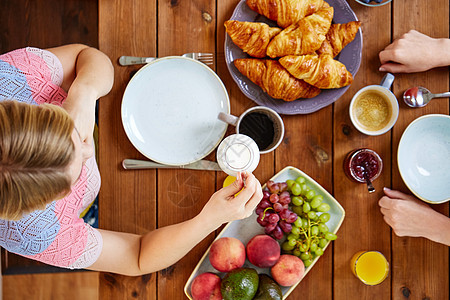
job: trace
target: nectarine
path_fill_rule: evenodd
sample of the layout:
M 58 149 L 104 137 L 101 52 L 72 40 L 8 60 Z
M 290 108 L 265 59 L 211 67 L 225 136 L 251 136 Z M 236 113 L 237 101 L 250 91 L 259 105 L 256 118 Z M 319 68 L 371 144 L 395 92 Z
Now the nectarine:
M 247 243 L 246 250 L 248 260 L 254 265 L 258 267 L 263 268 L 272 267 L 278 260 L 280 256 L 280 246 L 278 242 L 270 236 L 266 235 L 256 235 Z
M 271 269 L 271 273 L 273 278 L 276 282 L 282 286 L 291 286 L 301 280 L 304 275 L 305 269 L 304 264 L 301 259 L 293 255 L 283 254 L 285 255 L 281 255 L 278 261 Z
M 209 255 L 209 259 L 212 266 L 216 269 L 221 272 L 228 272 L 235 269 L 242 267 L 245 261 L 246 256 L 244 244 L 239 240 L 235 238 L 231 237 L 224 237 L 215 241 L 212 245 L 210 249 Z

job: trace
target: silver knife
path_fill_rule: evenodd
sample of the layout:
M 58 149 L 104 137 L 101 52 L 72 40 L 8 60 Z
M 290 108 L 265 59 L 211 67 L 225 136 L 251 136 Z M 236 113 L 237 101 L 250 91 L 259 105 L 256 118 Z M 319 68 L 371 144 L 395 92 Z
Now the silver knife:
M 200 160 L 189 164 L 176 166 L 162 164 L 150 161 L 143 160 L 127 159 L 123 159 L 122 165 L 124 169 L 146 169 L 167 168 L 184 169 L 203 170 L 222 171 L 217 162 L 210 161 L 206 160 Z

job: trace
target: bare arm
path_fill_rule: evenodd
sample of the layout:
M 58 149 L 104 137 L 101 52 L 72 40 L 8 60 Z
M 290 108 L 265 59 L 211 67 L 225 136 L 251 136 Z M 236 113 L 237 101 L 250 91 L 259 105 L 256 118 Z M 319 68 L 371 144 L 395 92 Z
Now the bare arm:
M 445 245 L 450 246 L 450 218 L 434 210 L 430 206 L 410 195 L 405 194 L 401 192 L 384 188 L 385 195 L 379 201 L 381 211 L 387 224 L 392 227 L 396 235 L 400 236 L 423 237 Z
M 95 108 L 96 100 L 105 95 L 111 90 L 113 82 L 113 68 L 111 62 L 107 56 L 100 51 L 94 48 L 79 44 L 72 44 L 59 47 L 46 49 L 55 54 L 61 62 L 63 67 L 64 73 L 62 88 L 68 91 L 68 96 L 64 102 L 63 106 L 73 118 L 75 125 L 81 136 L 83 141 L 89 143 L 92 141 L 92 136 L 95 120 Z
M 437 67 L 446 66 L 450 65 L 450 39 L 446 38 L 433 38 L 414 30 L 410 30 L 409 32 L 401 36 L 379 53 L 379 56 L 381 64 L 379 70 L 395 73 L 403 73 L 422 72 Z
M 244 185 L 241 177 L 233 184 L 216 192 L 197 216 L 184 222 L 160 228 L 150 232 L 144 236 L 100 230 L 103 238 L 103 249 L 99 258 L 89 269 L 93 270 L 110 272 L 133 276 L 145 274 L 157 271 L 167 267 L 175 263 L 189 252 L 198 243 L 224 223 L 250 216 L 256 206 L 262 198 L 262 191 L 259 181 L 251 174 L 246 174 L 245 187 L 237 197 L 233 196 L 242 189 Z

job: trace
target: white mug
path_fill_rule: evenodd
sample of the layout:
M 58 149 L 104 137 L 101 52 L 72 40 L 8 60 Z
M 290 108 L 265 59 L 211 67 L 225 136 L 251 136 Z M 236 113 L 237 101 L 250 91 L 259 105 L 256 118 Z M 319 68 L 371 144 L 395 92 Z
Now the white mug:
M 349 112 L 351 121 L 357 130 L 364 134 L 374 136 L 383 134 L 390 130 L 393 127 L 397 120 L 399 112 L 399 105 L 396 97 L 389 89 L 392 84 L 395 77 L 388 72 L 384 77 L 379 85 L 369 85 L 359 90 L 353 97 L 350 103 Z
M 236 127 L 236 133 L 246 135 L 255 140 L 261 154 L 269 153 L 278 147 L 284 136 L 284 124 L 279 114 L 272 109 L 262 106 L 256 106 L 247 110 L 238 117 L 221 112 L 218 117 L 220 120 Z

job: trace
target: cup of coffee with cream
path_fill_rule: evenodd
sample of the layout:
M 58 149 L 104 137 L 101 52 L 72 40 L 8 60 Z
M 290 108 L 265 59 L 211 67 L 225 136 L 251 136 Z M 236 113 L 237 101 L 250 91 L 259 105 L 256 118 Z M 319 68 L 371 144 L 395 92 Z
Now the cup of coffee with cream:
M 354 126 L 361 132 L 367 135 L 372 135 L 372 136 L 384 134 L 392 128 L 397 120 L 399 112 L 398 102 L 396 96 L 389 90 L 395 77 L 388 72 L 384 77 L 379 85 L 373 85 L 367 86 L 359 90 L 352 98 L 349 109 L 350 118 Z

